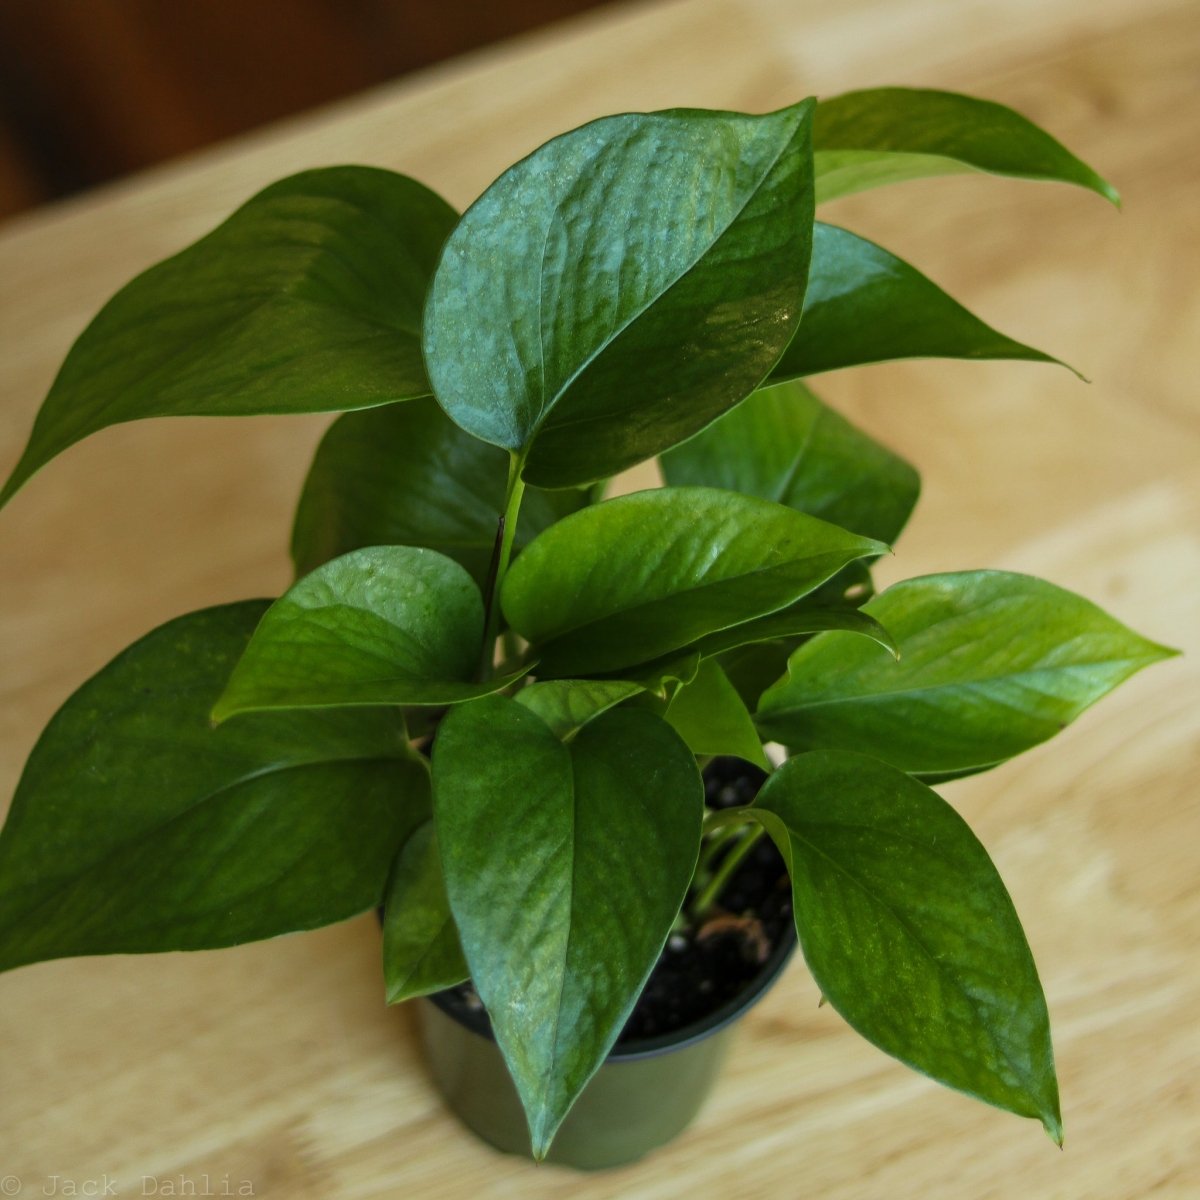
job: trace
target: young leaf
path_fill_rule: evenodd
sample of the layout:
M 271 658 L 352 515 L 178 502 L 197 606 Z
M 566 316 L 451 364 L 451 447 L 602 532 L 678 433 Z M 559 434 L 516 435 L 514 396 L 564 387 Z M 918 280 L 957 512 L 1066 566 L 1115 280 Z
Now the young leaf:
M 535 1158 L 543 1158 L 563 1117 L 613 1045 L 656 960 L 687 891 L 698 854 L 704 793 L 694 759 L 682 741 L 660 718 L 644 710 L 616 709 L 593 719 L 565 746 L 535 713 L 512 700 L 493 696 L 453 709 L 442 724 L 433 752 L 434 809 L 448 893 L 470 971 L 527 1114 Z
M 351 552 L 301 579 L 268 610 L 213 711 L 216 722 L 246 711 L 366 705 L 443 706 L 500 690 L 530 668 L 481 683 L 467 682 L 477 667 L 483 635 L 483 605 L 478 589 L 461 566 L 432 550 L 401 546 L 382 546 Z
M 771 770 L 749 712 L 738 693 L 715 661 L 709 658 L 701 663 L 696 679 L 678 691 L 666 710 L 665 718 L 697 756 L 729 755 L 739 757 L 767 771 Z
M 1062 1129 L 1047 1010 L 1036 968 L 1013 904 L 985 850 L 955 811 L 925 785 L 870 757 L 842 752 L 817 752 L 790 759 L 768 780 L 749 811 L 757 812 L 786 860 L 792 881 L 796 924 L 806 962 L 823 996 L 857 1031 L 881 1049 L 940 1082 L 1019 1115 L 1040 1119 L 1051 1137 L 1061 1144 Z
M 774 382 L 857 365 L 907 358 L 1008 359 L 1053 363 L 1060 361 L 1003 335 L 984 323 L 913 267 L 872 242 L 837 227 L 816 222 L 808 288 L 799 330 L 770 374 Z
M 520 690 L 515 697 L 516 701 L 538 715 L 558 738 L 564 740 L 570 737 L 591 720 L 642 691 L 642 685 L 636 682 L 617 680 L 594 680 L 562 679 L 535 683 Z
M 425 316 L 425 356 L 436 396 L 456 423 L 485 441 L 527 457 L 525 479 L 550 488 L 583 484 L 615 473 L 687 437 L 744 398 L 764 378 L 795 331 L 801 308 L 811 246 L 812 189 L 809 137 L 812 101 L 764 116 L 688 110 L 606 117 L 554 139 L 504 173 L 467 212 L 448 241 L 432 285 Z
M 457 215 L 433 192 L 405 176 L 367 167 L 339 167 L 305 172 L 277 182 L 254 197 L 207 237 L 134 279 L 110 300 L 75 343 L 38 415 L 29 444 L 0 497 L 1 505 L 39 468 L 70 445 L 107 426 L 146 417 L 192 415 L 219 416 L 330 411 L 368 407 L 429 394 L 420 348 L 421 307 L 438 253 Z
M 692 646 L 706 659 L 744 645 L 790 638 L 827 631 L 838 630 L 865 636 L 898 657 L 898 648 L 888 631 L 871 616 L 853 608 L 808 607 L 805 600 L 799 605 L 718 632 L 701 639 Z
M 320 444 L 301 495 L 292 536 L 292 554 L 298 577 L 349 551 L 386 544 L 428 547 L 458 561 L 482 588 L 491 561 L 499 517 L 504 511 L 509 458 L 506 453 L 465 433 L 449 419 L 431 397 L 347 414 L 335 421 Z M 586 491 L 571 489 L 549 492 L 530 487 L 524 493 L 515 545 L 517 552 L 541 530 L 588 502 Z
M 814 158 L 819 202 L 885 184 L 929 176 L 973 171 L 1074 184 L 1090 189 L 1119 206 L 1119 195 L 1110 184 L 1027 118 L 1000 104 L 949 92 L 891 87 L 850 92 L 819 102 L 814 121 Z
M 652 660 L 718 630 L 781 608 L 803 596 L 851 560 L 884 551 L 885 546 L 771 502 L 710 488 L 667 488 L 622 496 L 577 512 L 538 536 L 506 575 L 501 595 L 503 612 L 514 629 L 532 643 L 540 660 L 539 675 L 547 677 L 608 672 Z
M 391 1005 L 457 985 L 469 977 L 446 892 L 432 819 L 418 826 L 404 844 L 397 857 L 387 891 L 383 923 L 383 963 L 387 1002 Z M 426 806 L 429 801 L 426 773 Z
M 918 498 L 920 483 L 918 474 L 908 463 L 866 435 L 824 404 L 802 383 L 796 381 L 756 391 L 741 405 L 686 442 L 661 457 L 664 478 L 670 486 L 698 485 L 716 487 L 768 499 L 891 544 L 902 530 Z
M 169 622 L 133 645 L 78 690 L 51 721 L 30 757 L 0 839 L 0 969 L 63 956 L 212 948 L 336 922 L 378 905 L 395 852 L 427 807 L 422 766 L 412 760 L 400 721 L 388 710 L 252 716 L 214 732 L 208 711 L 267 605 L 255 600 L 199 612 Z
M 897 584 L 868 603 L 862 610 L 885 624 L 901 649 L 898 663 L 865 640 L 838 633 L 821 634 L 798 649 L 789 660 L 787 677 L 764 693 L 756 716 L 760 731 L 797 749 L 860 749 L 911 773 L 954 773 L 1003 761 L 1055 735 L 1090 705 L 1138 670 L 1175 652 L 1141 638 L 1085 599 L 1039 579 L 995 570 L 922 577 Z

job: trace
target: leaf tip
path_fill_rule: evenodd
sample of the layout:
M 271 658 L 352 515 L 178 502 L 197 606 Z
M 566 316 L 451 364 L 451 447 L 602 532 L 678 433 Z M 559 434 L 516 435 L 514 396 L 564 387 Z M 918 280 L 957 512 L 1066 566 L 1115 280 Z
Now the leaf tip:
M 1065 1137 L 1062 1123 L 1057 1114 L 1050 1114 L 1042 1119 L 1043 1127 L 1051 1140 L 1060 1150 L 1064 1149 L 1064 1143 Z

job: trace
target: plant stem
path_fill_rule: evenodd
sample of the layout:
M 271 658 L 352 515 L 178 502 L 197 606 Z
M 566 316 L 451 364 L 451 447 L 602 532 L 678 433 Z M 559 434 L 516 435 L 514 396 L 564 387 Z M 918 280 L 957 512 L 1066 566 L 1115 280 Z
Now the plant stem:
M 516 454 L 510 460 L 505 511 L 499 518 L 495 544 L 487 582 L 485 600 L 485 625 L 479 672 L 480 680 L 487 680 L 492 676 L 499 619 L 499 593 L 510 562 L 525 485 L 521 477 L 522 461 Z
M 719 897 L 735 871 L 766 831 L 762 826 L 745 833 L 740 841 L 729 850 L 712 878 L 702 890 L 690 907 L 693 919 L 697 921 L 701 920 Z

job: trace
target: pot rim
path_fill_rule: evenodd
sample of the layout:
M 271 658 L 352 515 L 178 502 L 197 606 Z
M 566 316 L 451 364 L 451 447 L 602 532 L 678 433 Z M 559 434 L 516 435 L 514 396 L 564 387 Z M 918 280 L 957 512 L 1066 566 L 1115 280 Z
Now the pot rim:
M 675 1051 L 684 1049 L 721 1031 L 737 1020 L 758 1002 L 784 971 L 798 945 L 794 923 L 790 920 L 786 923 L 783 935 L 753 980 L 739 993 L 704 1017 L 669 1033 L 630 1041 L 611 1050 L 604 1061 L 618 1063 L 653 1058 Z M 484 1008 L 463 1012 L 459 1006 L 451 1007 L 447 989 L 424 997 L 448 1017 L 469 1031 L 489 1041 L 495 1042 L 489 1019 Z

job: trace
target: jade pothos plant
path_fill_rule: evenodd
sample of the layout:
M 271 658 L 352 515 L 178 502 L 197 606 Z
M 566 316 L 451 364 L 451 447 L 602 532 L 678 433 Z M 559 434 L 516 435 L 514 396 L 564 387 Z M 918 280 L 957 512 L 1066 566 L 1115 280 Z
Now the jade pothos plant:
M 821 403 L 804 381 L 821 372 L 907 356 L 1055 360 L 991 329 L 888 250 L 813 216 L 816 202 L 914 177 L 971 170 L 1079 184 L 1115 202 L 1114 189 L 1043 131 L 1003 106 L 945 93 L 882 88 L 756 115 L 694 110 L 608 116 L 554 139 L 503 173 L 461 217 L 429 189 L 399 174 L 356 166 L 309 171 L 268 186 L 204 239 L 136 278 L 104 307 L 67 356 L 2 499 L 67 446 L 104 427 L 142 417 L 344 411 L 322 441 L 301 496 L 291 542 L 298 580 L 279 600 L 239 602 L 178 617 L 130 647 L 67 700 L 33 749 L 0 840 L 0 969 L 68 955 L 214 948 L 322 925 L 383 905 L 386 994 L 394 1002 L 472 979 L 525 1106 L 537 1157 L 617 1037 L 672 928 L 701 918 L 755 838 L 770 836 L 787 862 L 802 953 L 824 998 L 870 1042 L 939 1081 L 1062 1132 L 1045 1001 L 1014 906 L 981 844 L 930 784 L 992 768 L 1050 737 L 1134 671 L 1168 654 L 1073 593 L 1025 575 L 979 570 L 912 579 L 872 596 L 869 564 L 895 542 L 918 496 L 917 471 Z M 768 768 L 764 740 L 789 748 L 752 805 L 706 812 L 698 759 L 731 754 Z M 665 487 L 604 499 L 609 478 L 658 454 Z

